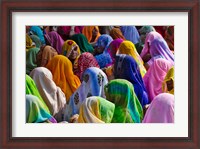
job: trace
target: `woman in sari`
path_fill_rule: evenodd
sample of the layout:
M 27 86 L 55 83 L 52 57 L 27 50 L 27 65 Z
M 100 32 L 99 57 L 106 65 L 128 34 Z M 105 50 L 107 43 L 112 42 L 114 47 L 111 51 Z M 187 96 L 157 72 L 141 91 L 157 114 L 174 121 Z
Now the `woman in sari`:
M 39 38 L 43 46 L 44 45 L 47 43 L 45 41 L 43 29 L 39 26 L 31 26 L 29 30 L 29 34 L 32 35 L 37 35 Z
M 118 52 L 118 54 L 124 54 L 132 56 L 137 63 L 139 67 L 141 75 L 142 75 L 143 78 L 144 74 L 145 76 L 146 70 L 143 64 L 143 61 L 137 51 L 134 44 L 130 41 L 123 41 L 120 45 Z
M 52 47 L 47 45 L 45 46 L 40 48 L 40 50 L 37 54 L 37 60 L 36 60 L 38 68 L 39 67 L 45 67 L 50 60 L 55 56 L 58 55 L 57 51 Z
M 125 39 L 130 41 L 134 44 L 136 44 L 140 42 L 140 37 L 138 32 L 135 26 L 121 26 L 120 29 L 122 33 L 125 38 Z
M 60 54 L 62 53 L 62 47 L 64 43 L 64 41 L 59 34 L 55 31 L 52 31 L 50 32 L 46 34 L 45 33 L 46 42 L 47 40 L 47 45 L 49 45 L 55 49 L 56 49 L 57 53 Z
M 37 61 L 36 56 L 37 58 L 37 53 L 38 53 L 40 49 L 35 47 L 34 45 L 33 47 L 28 49 L 28 51 L 26 51 L 26 74 L 29 74 L 33 69 L 37 67 Z
M 150 103 L 149 102 L 148 95 L 143 81 L 142 77 L 140 73 L 139 68 L 135 60 L 130 56 L 124 54 L 120 54 L 116 56 L 116 61 L 114 65 L 114 78 L 117 79 L 125 79 L 132 83 L 133 87 L 134 87 L 134 91 L 142 106 L 144 108 L 145 105 Z
M 80 86 L 73 94 L 70 98 L 69 102 L 66 105 L 64 119 L 65 117 L 65 120 L 69 121 L 70 117 L 71 117 L 76 114 L 79 114 L 79 110 L 81 105 L 85 100 L 87 97 L 94 96 L 99 96 L 105 98 L 104 87 L 108 82 L 107 76 L 105 74 L 101 69 L 95 67 L 91 67 L 87 69 L 86 70 L 83 74 L 82 78 L 83 78 L 82 82 Z
M 143 120 L 143 123 L 174 123 L 174 95 L 167 93 L 161 93 L 155 97 L 147 110 L 147 111 Z
M 149 97 L 151 103 L 154 98 L 154 97 L 163 92 L 162 89 L 162 84 L 167 73 L 173 65 L 171 62 L 163 58 L 157 58 L 150 67 L 149 69 L 143 78 Z
M 101 35 L 99 31 L 99 30 L 98 26 L 84 26 L 82 32 L 83 35 L 85 35 L 89 43 L 93 46 L 96 44 L 97 40 Z
M 86 98 L 86 99 L 81 106 L 80 109 L 78 120 L 78 123 L 109 123 L 113 120 L 112 119 L 114 113 L 115 105 L 112 103 L 101 97 L 93 96 L 92 97 Z
M 166 41 L 171 51 L 174 52 L 174 26 L 168 26 L 166 30 L 164 38 Z
M 110 35 L 113 39 L 114 40 L 120 38 L 124 40 L 125 40 L 125 38 L 122 33 L 120 29 L 118 28 L 114 28 L 110 31 Z
M 59 86 L 64 93 L 66 97 L 67 102 L 68 101 L 70 97 L 77 89 L 80 85 L 81 83 L 79 79 L 76 75 L 74 75 L 73 71 L 73 67 L 71 61 L 66 57 L 62 55 L 57 55 L 53 57 L 46 66 L 51 72 L 53 76 L 53 79 L 56 85 Z
M 52 116 L 51 115 L 50 113 L 45 110 L 45 106 L 44 103 L 39 100 L 37 96 L 31 95 L 26 95 L 26 123 L 57 123 L 56 119 Z
M 46 105 L 46 104 L 42 98 L 40 94 L 34 81 L 29 75 L 26 75 L 26 95 L 33 95 L 37 97 L 44 105 L 45 112 L 46 110 L 49 114 L 50 113 L 49 109 Z
M 94 50 L 91 44 L 90 44 L 85 36 L 86 35 L 80 34 L 76 34 L 72 36 L 71 39 L 71 40 L 75 41 L 78 45 L 80 49 L 81 53 L 88 52 L 93 53 Z
M 27 33 L 26 35 L 26 52 L 30 50 L 28 49 L 35 48 L 36 47 L 35 43 L 34 43 L 31 38 Z
M 46 68 L 42 67 L 38 67 L 31 71 L 30 75 L 33 79 L 43 100 L 44 100 L 48 107 L 51 113 L 56 119 L 59 122 L 63 121 L 62 117 L 64 112 L 63 110 L 66 103 L 66 100 L 65 95 L 60 88 L 61 87 L 57 87 L 53 80 L 53 77 L 51 72 Z
M 75 41 L 71 40 L 68 40 L 64 42 L 62 49 L 62 54 L 65 56 L 72 62 L 73 66 L 73 70 L 77 69 L 78 65 L 78 59 L 81 54 L 79 46 L 77 45 Z
M 81 79 L 82 81 L 82 75 L 87 68 L 91 67 L 95 67 L 100 68 L 98 63 L 95 58 L 92 54 L 88 52 L 83 52 L 85 53 L 82 53 L 78 59 L 77 65 L 78 66 L 74 67 L 74 74 L 78 76 L 80 80 Z
M 113 117 L 111 122 L 114 123 L 139 123 L 142 121 L 143 117 L 143 110 L 141 105 L 134 91 L 134 88 L 132 84 L 128 81 L 124 79 L 114 79 L 116 80 L 111 80 L 105 87 L 105 91 L 106 99 L 110 101 L 115 104 L 115 108 Z
M 30 35 L 30 37 L 35 44 L 36 47 L 39 48 L 42 46 L 42 42 L 41 42 L 39 37 L 36 35 Z
M 163 92 L 169 93 L 174 95 L 174 67 L 172 67 L 167 73 L 164 80 L 162 84 L 162 88 Z

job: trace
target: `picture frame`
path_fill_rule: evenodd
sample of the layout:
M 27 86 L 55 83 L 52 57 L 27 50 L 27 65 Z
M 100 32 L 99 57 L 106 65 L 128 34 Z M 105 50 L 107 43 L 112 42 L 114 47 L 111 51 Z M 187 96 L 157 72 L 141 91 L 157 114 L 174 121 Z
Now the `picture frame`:
M 167 0 L 158 0 L 152 1 L 142 0 L 117 0 L 116 2 L 108 0 L 98 1 L 83 0 L 67 1 L 59 1 L 37 0 L 27 1 L 19 0 L 15 1 L 7 0 L 1 2 L 1 44 L 1 78 L 0 76 L 1 85 L 0 96 L 1 94 L 0 107 L 0 120 L 1 136 L 0 147 L 3 148 L 150 148 L 156 149 L 159 148 L 173 148 L 196 149 L 200 148 L 199 142 L 200 138 L 199 116 L 200 110 L 198 97 L 199 87 L 199 81 L 198 77 L 199 69 L 199 37 L 199 18 L 200 14 L 199 5 L 200 7 L 199 0 L 175 0 L 171 1 Z M 130 12 L 187 12 L 189 17 L 188 22 L 189 30 L 188 45 L 188 104 L 188 137 L 155 137 L 151 138 L 141 137 L 86 137 L 87 138 L 79 137 L 72 138 L 58 137 L 60 138 L 52 137 L 12 137 L 12 62 L 12 44 L 10 44 L 12 40 L 12 12 L 47 12 L 45 11 L 56 12 Z

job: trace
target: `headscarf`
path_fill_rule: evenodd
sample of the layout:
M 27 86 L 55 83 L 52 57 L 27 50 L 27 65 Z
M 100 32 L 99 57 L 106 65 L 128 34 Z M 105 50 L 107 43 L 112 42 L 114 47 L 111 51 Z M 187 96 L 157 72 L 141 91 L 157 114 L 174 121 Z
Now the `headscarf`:
M 62 121 L 62 111 L 66 102 L 65 94 L 63 93 L 59 87 L 57 87 L 53 80 L 53 77 L 51 72 L 46 68 L 42 67 L 38 67 L 31 71 L 30 75 L 33 79 L 34 80 L 36 85 L 43 100 L 44 100 L 48 107 L 51 113 L 59 122 Z
M 41 47 L 39 52 L 37 54 L 37 66 L 40 67 L 45 67 L 48 62 L 55 56 L 59 54 L 57 52 L 53 47 L 46 45 L 48 46 L 42 47 Z
M 103 51 L 105 51 L 105 53 L 108 48 L 110 44 L 113 40 L 111 36 L 106 34 L 102 34 L 98 39 L 96 45 L 95 45 L 97 48 L 101 46 L 105 48 L 104 49 Z
M 37 35 L 39 38 L 41 42 L 41 43 L 45 45 L 46 44 L 43 31 L 40 26 L 31 26 L 30 30 L 30 34 L 33 35 Z
M 32 48 L 27 51 L 26 52 L 26 74 L 29 74 L 33 69 L 37 67 L 37 61 L 36 56 L 37 58 L 37 53 L 38 53 L 40 49 L 35 47 L 36 48 Z
M 132 83 L 133 87 L 134 87 L 134 91 L 138 98 L 143 108 L 146 104 L 150 103 L 149 102 L 148 95 L 146 89 L 141 75 L 140 72 L 139 68 L 135 60 L 130 56 L 123 54 L 121 54 L 116 56 L 116 61 L 114 65 L 114 75 L 116 79 L 125 79 Z
M 30 49 L 35 47 L 35 45 L 32 40 L 28 34 L 26 34 L 26 51 L 28 51 Z
M 142 44 L 145 44 L 145 41 L 146 37 L 148 34 L 149 33 L 156 30 L 155 29 L 153 26 L 143 26 L 139 29 L 140 37 Z M 143 41 L 143 39 L 144 39 L 144 40 Z
M 86 99 L 82 105 L 81 104 L 80 111 L 78 121 L 78 123 L 110 123 L 112 119 L 114 112 L 115 105 L 112 103 L 101 97 L 93 96 L 92 97 L 86 98 Z
M 114 115 L 112 121 L 112 123 L 140 123 L 143 118 L 143 110 L 141 105 L 134 91 L 134 88 L 132 84 L 128 81 L 124 79 L 113 79 L 115 80 L 111 80 L 105 87 L 105 89 L 106 99 L 110 101 L 115 104 L 115 108 Z
M 154 39 L 151 43 L 150 48 L 149 52 L 150 50 L 150 54 L 152 58 L 155 57 L 160 56 L 168 60 L 173 64 L 174 64 L 174 56 L 172 52 L 170 50 L 165 40 L 164 39 L 164 38 L 160 39 Z
M 76 58 L 73 62 L 73 68 L 74 70 L 77 69 L 78 65 L 78 59 L 81 54 L 80 48 L 79 47 L 76 43 L 76 42 L 72 40 L 68 40 L 64 42 L 62 49 L 62 54 L 68 58 L 69 58 L 70 55 L 75 46 L 77 46 L 77 50 L 78 54 Z
M 42 123 L 46 121 L 50 121 L 52 123 L 57 123 L 57 122 L 54 117 L 53 117 L 45 110 L 45 106 L 38 98 L 38 97 L 31 95 L 26 95 L 26 123 Z
M 114 39 L 112 40 L 120 38 L 124 40 L 125 40 L 125 38 L 122 33 L 120 29 L 118 28 L 113 28 L 110 32 L 110 36 Z
M 71 39 L 72 40 L 76 42 L 78 44 L 81 51 L 81 53 L 86 52 L 94 53 L 93 52 L 94 50 L 92 46 L 88 41 L 86 37 L 82 34 L 76 34 L 72 36 Z
M 149 95 L 149 99 L 151 102 L 154 98 L 156 96 L 161 93 L 162 93 L 162 82 L 163 82 L 166 75 L 169 70 L 173 65 L 170 61 L 167 60 L 162 58 L 157 58 L 150 67 L 147 72 L 143 78 L 147 91 L 148 95 Z
M 62 52 L 62 47 L 64 43 L 64 41 L 59 34 L 55 31 L 52 31 L 50 32 L 46 34 L 45 33 L 45 38 L 46 38 L 50 45 L 51 46 L 56 49 L 56 50 L 58 53 L 59 54 L 63 53 Z
M 119 38 L 114 40 L 110 43 L 110 44 L 107 51 L 108 51 L 109 54 L 112 60 L 112 62 L 111 63 L 106 65 L 106 66 L 114 64 L 115 60 L 115 57 L 120 45 L 123 41 L 123 39 Z
M 87 37 L 88 42 L 91 42 L 93 34 L 92 36 L 92 34 L 94 27 L 98 32 L 98 33 L 94 41 L 95 43 L 99 37 L 100 36 L 102 35 L 100 34 L 98 26 L 84 26 L 83 31 L 82 29 L 82 34 L 85 35 L 86 39 Z
M 45 112 L 46 110 L 49 114 L 50 112 L 47 106 L 46 105 L 46 104 L 42 98 L 40 94 L 34 81 L 29 75 L 26 75 L 26 95 L 30 95 L 28 94 L 33 95 L 37 97 L 38 97 L 39 100 L 44 104 L 45 108 L 44 107 L 45 110 Z
M 120 54 L 124 54 L 132 56 L 137 63 L 140 69 L 140 72 L 143 78 L 144 74 L 145 76 L 146 70 L 143 64 L 143 61 L 137 51 L 134 44 L 130 41 L 123 41 L 120 45 L 118 52 Z
M 94 96 L 99 96 L 105 98 L 104 87 L 108 82 L 108 80 L 106 74 L 100 69 L 95 67 L 91 67 L 87 69 L 86 69 L 82 76 L 83 80 L 79 88 L 74 92 L 66 106 L 64 119 L 65 118 L 68 122 L 69 120 L 69 118 L 75 114 L 78 114 L 81 105 L 85 100 L 87 97 Z
M 30 35 L 30 37 L 35 44 L 36 47 L 39 48 L 43 45 L 42 44 L 39 37 L 36 35 Z
M 82 74 L 87 68 L 91 67 L 95 67 L 100 68 L 98 63 L 95 58 L 92 54 L 88 52 L 83 52 L 85 53 L 82 53 L 78 59 L 77 69 L 74 69 L 74 74 L 76 75 L 81 79 Z
M 134 26 L 121 26 L 120 29 L 122 33 L 126 40 L 128 40 L 135 44 L 139 42 L 140 41 L 140 37 L 136 27 Z
M 174 95 L 174 67 L 172 67 L 167 73 L 164 80 L 162 84 L 162 88 L 163 92 L 169 93 Z M 173 89 L 172 89 L 169 91 L 168 92 L 167 83 L 168 81 L 172 80 L 173 82 Z
M 143 58 L 145 58 L 143 57 L 147 54 L 151 52 L 149 51 L 150 49 L 149 50 L 148 45 L 151 45 L 151 42 L 155 39 L 162 39 L 163 38 L 162 35 L 161 35 L 157 32 L 155 31 L 151 31 L 153 32 L 148 33 L 146 37 L 144 46 L 140 55 L 142 59 Z
M 77 89 L 80 85 L 81 84 L 79 78 L 75 75 L 74 75 L 71 61 L 66 57 L 62 55 L 57 55 L 53 57 L 46 66 L 51 72 L 53 76 L 53 79 L 57 86 L 59 86 L 64 93 L 65 93 L 66 99 L 68 101 L 70 97 Z
M 174 95 L 167 93 L 162 93 L 158 95 L 157 95 L 152 102 L 147 110 L 147 111 L 143 120 L 143 123 L 174 123 Z

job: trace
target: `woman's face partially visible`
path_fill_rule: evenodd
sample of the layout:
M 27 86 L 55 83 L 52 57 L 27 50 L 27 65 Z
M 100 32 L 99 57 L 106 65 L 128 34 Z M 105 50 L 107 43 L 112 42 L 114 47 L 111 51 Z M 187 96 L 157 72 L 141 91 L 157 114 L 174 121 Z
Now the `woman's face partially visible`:
M 69 56 L 70 61 L 71 60 L 75 60 L 77 58 L 78 54 L 78 45 L 76 45 L 71 48 L 73 48 Z
M 99 35 L 98 34 L 98 31 L 96 27 L 95 26 L 92 32 L 92 35 L 95 36 Z

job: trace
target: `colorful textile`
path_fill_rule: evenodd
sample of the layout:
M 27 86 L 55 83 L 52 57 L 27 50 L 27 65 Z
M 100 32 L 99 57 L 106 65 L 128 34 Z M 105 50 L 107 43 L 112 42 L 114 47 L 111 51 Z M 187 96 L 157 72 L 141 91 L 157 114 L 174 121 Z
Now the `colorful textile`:
M 95 67 L 100 68 L 98 63 L 95 58 L 92 54 L 88 52 L 83 52 L 85 53 L 82 53 L 78 59 L 77 69 L 74 69 L 74 74 L 78 76 L 80 80 L 81 78 L 82 80 L 82 74 L 87 68 L 91 67 Z
M 157 32 L 155 31 L 151 31 L 153 32 L 148 33 L 145 39 L 145 42 L 144 47 L 140 55 L 142 57 L 140 58 L 144 58 L 149 52 L 150 54 L 150 48 L 151 42 L 155 39 L 162 39 L 163 38 L 162 35 L 161 35 Z
M 30 49 L 35 47 L 35 45 L 32 40 L 28 34 L 26 34 L 26 51 L 28 51 Z
M 164 38 L 166 41 L 171 51 L 174 51 L 174 26 L 168 26 L 166 31 L 165 34 Z
M 146 89 L 141 75 L 140 72 L 139 68 L 136 62 L 133 58 L 133 57 L 123 54 L 121 54 L 116 56 L 116 61 L 114 65 L 114 75 L 116 79 L 125 79 L 132 83 L 133 87 L 134 87 L 134 91 L 138 98 L 142 107 L 149 103 L 148 95 Z
M 66 57 L 62 55 L 57 55 L 53 57 L 46 66 L 51 72 L 53 76 L 53 79 L 57 86 L 59 86 L 64 93 L 65 93 L 66 99 L 68 101 L 70 97 L 77 89 L 80 85 L 81 83 L 79 79 L 75 74 L 74 76 L 72 64 L 70 60 Z
M 48 46 L 42 47 L 41 47 L 39 52 L 37 54 L 37 66 L 40 67 L 45 67 L 50 60 L 55 56 L 59 54 L 57 52 L 53 47 L 46 45 Z
M 96 48 L 98 48 L 102 47 L 103 48 L 103 52 L 107 50 L 110 44 L 113 40 L 111 36 L 106 34 L 102 34 L 98 39 L 96 45 L 95 44 Z
M 32 48 L 27 51 L 26 52 L 26 74 L 29 74 L 33 69 L 37 67 L 37 61 L 36 56 L 37 58 L 37 53 L 38 53 L 40 49 L 35 47 L 33 48 Z
M 166 75 L 169 70 L 173 65 L 171 62 L 163 58 L 157 58 L 150 67 L 147 72 L 143 78 L 149 97 L 150 103 L 154 98 L 154 97 L 163 92 L 162 89 L 162 82 L 163 82 Z
M 167 73 L 164 80 L 162 84 L 162 88 L 163 92 L 169 93 L 174 95 L 174 67 L 172 67 Z M 169 86 L 170 81 L 172 81 L 172 84 L 170 84 L 172 87 L 170 91 L 168 88 L 168 84 Z
M 91 42 L 96 42 L 97 40 L 101 35 L 99 31 L 99 30 L 98 26 L 84 26 L 83 31 L 82 29 L 82 34 L 85 35 L 86 39 L 87 37 L 88 42 L 92 43 L 90 42 L 93 41 Z M 92 41 L 93 35 L 93 30 L 96 29 L 97 30 L 97 34 L 94 40 Z
M 94 49 L 93 50 L 92 44 L 91 46 L 87 39 L 83 34 L 76 34 L 72 36 L 71 39 L 72 40 L 76 42 L 79 46 L 81 53 L 86 52 L 88 52 L 93 53 Z
M 134 44 L 138 43 L 139 41 L 140 43 L 140 37 L 138 32 L 135 26 L 121 26 L 120 29 L 122 33 L 125 38 L 125 39 L 130 41 Z
M 147 111 L 143 120 L 143 123 L 174 123 L 174 95 L 167 93 L 162 93 L 158 95 L 157 95 L 152 102 L 147 110 Z
M 39 48 L 42 46 L 42 42 L 41 42 L 39 37 L 36 35 L 30 35 L 30 37 L 35 44 L 36 47 Z
M 140 72 L 143 78 L 144 74 L 145 76 L 146 70 L 143 64 L 143 61 L 137 51 L 134 44 L 130 41 L 123 41 L 120 45 L 118 52 L 118 54 L 124 54 L 132 56 L 137 63 L 140 69 Z
M 91 67 L 87 69 L 86 69 L 84 73 L 83 72 L 82 82 L 79 88 L 74 92 L 66 106 L 65 112 L 65 116 L 64 116 L 67 121 L 69 121 L 70 117 L 71 117 L 75 114 L 78 114 L 81 105 L 85 100 L 87 97 L 94 96 L 99 96 L 105 98 L 104 87 L 108 82 L 108 80 L 106 74 L 100 69 L 96 67 Z
M 48 121 L 52 123 L 57 123 L 57 122 L 54 117 L 51 116 L 49 112 L 45 110 L 45 106 L 46 107 L 38 98 L 38 97 L 31 95 L 26 95 L 26 123 L 43 123 Z
M 60 54 L 62 53 L 62 47 L 64 43 L 64 41 L 59 34 L 55 31 L 52 31 L 47 34 L 45 34 L 45 37 L 48 42 L 48 44 L 54 48 L 55 48 L 59 55 Z
M 39 38 L 42 44 L 45 45 L 46 44 L 43 31 L 40 26 L 31 26 L 30 31 L 30 35 L 37 35 Z
M 111 80 L 105 87 L 105 91 L 106 99 L 110 101 L 115 104 L 115 108 L 114 115 L 112 121 L 112 123 L 140 123 L 143 118 L 143 110 L 141 105 L 134 91 L 134 88 L 132 84 L 128 81 L 124 79 L 114 79 L 116 80 Z
M 53 78 L 52 73 L 46 68 L 42 67 L 38 67 L 31 71 L 30 75 L 33 79 L 42 98 L 45 102 L 49 109 L 51 113 L 56 119 L 58 122 L 62 121 L 62 116 L 63 112 L 62 111 L 66 103 L 66 100 L 65 95 L 59 87 L 57 87 L 53 80 Z
M 49 109 L 46 105 L 46 104 L 42 98 L 40 94 L 34 81 L 29 75 L 26 75 L 26 95 L 29 95 L 30 94 L 35 96 L 39 98 L 38 99 L 45 105 L 45 109 L 44 107 L 45 111 L 47 111 L 49 113 L 50 113 Z
M 81 105 L 79 114 L 78 123 L 110 123 L 112 119 L 114 112 L 115 105 L 112 103 L 101 97 L 93 96 L 92 97 L 86 98 L 86 99 L 82 105 Z
M 122 33 L 120 29 L 118 28 L 113 28 L 110 32 L 110 36 L 114 39 L 112 40 L 120 38 L 124 40 L 125 40 L 125 38 Z
M 148 34 L 149 33 L 156 30 L 155 29 L 153 26 L 143 26 L 139 29 L 140 37 L 141 40 L 140 40 L 142 44 L 145 44 L 145 41 L 146 37 Z

